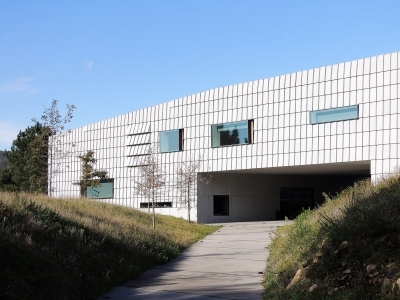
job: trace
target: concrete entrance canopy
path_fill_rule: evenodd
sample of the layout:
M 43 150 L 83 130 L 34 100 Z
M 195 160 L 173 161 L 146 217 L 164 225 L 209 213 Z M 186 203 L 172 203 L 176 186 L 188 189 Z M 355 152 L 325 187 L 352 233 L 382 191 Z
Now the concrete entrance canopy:
M 353 162 L 335 163 L 323 164 L 319 164 L 299 166 L 293 166 L 283 167 L 251 169 L 240 170 L 224 171 L 229 173 L 246 174 L 266 174 L 275 175 L 279 174 L 284 175 L 355 175 L 363 177 L 370 177 L 370 161 L 357 161 Z

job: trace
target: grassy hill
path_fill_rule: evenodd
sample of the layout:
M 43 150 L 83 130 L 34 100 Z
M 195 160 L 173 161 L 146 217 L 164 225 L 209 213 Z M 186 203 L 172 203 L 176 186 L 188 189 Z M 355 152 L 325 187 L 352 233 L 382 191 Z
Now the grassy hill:
M 205 236 L 215 231 L 218 227 L 193 224 L 189 224 L 184 220 L 166 216 L 156 215 L 156 230 L 152 229 L 151 219 L 149 215 L 133 209 L 91 201 L 87 199 L 52 199 L 42 195 L 38 196 L 0 192 L 0 299 L 94 299 L 127 280 L 158 264 L 162 264 L 179 255 L 181 251 Z
M 265 299 L 400 299 L 400 176 L 393 176 L 373 185 L 368 180 L 362 181 L 342 192 L 334 198 L 326 197 L 326 203 L 314 211 L 305 211 L 296 219 L 293 225 L 286 226 L 279 228 L 271 246 L 265 276 Z

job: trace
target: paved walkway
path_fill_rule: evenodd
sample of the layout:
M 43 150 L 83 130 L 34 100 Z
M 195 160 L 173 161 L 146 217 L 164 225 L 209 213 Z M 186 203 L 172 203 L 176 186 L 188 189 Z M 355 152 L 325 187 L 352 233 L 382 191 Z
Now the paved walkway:
M 204 299 L 257 299 L 261 299 L 263 289 L 261 284 L 270 242 L 276 227 L 289 223 L 284 221 L 265 221 L 258 222 L 224 223 L 221 229 L 193 245 L 182 253 L 178 258 L 166 264 L 152 269 L 116 288 L 98 299 L 116 299 L 120 300 L 131 299 L 170 299 L 174 300 L 189 299 L 197 300 Z

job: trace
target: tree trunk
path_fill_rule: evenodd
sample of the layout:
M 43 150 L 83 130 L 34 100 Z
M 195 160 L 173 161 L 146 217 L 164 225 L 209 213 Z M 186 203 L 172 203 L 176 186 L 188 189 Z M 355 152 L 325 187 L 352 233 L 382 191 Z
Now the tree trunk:
M 155 192 L 153 187 L 153 191 L 152 204 L 152 221 L 153 229 L 155 229 L 155 211 L 154 202 Z
M 154 205 L 153 207 L 152 222 L 153 229 L 155 229 L 155 216 Z
M 190 212 L 191 208 L 190 197 L 190 187 L 188 184 L 188 193 L 187 197 L 188 205 L 187 204 L 188 210 L 188 221 L 190 225 Z

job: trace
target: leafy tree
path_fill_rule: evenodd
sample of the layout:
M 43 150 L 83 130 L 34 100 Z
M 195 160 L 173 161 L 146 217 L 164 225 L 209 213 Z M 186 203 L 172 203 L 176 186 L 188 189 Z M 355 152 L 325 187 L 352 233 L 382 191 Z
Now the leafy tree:
M 92 186 L 100 186 L 100 180 L 108 178 L 107 171 L 101 170 L 95 170 L 94 166 L 98 160 L 94 157 L 94 150 L 90 150 L 85 153 L 77 156 L 81 161 L 82 169 L 82 173 L 81 177 L 79 181 L 72 183 L 75 185 L 79 185 L 85 197 L 87 196 L 87 187 Z
M 6 180 L 7 185 L 14 184 L 18 190 L 32 192 L 46 192 L 47 186 L 47 147 L 45 144 L 41 145 L 41 150 L 44 156 L 38 156 L 35 148 L 34 143 L 39 136 L 46 140 L 45 129 L 40 123 L 37 123 L 33 126 L 27 127 L 24 131 L 20 131 L 16 138 L 13 142 L 10 151 L 6 151 L 5 155 L 8 161 L 8 169 L 3 175 L 3 180 Z M 11 174 L 11 181 L 8 179 Z
M 188 221 L 190 224 L 190 212 L 195 200 L 195 196 L 199 182 L 203 182 L 206 184 L 208 184 L 212 176 L 211 174 L 205 174 L 199 175 L 198 172 L 202 159 L 201 157 L 196 161 L 186 163 L 182 163 L 177 172 L 177 180 L 175 186 L 178 191 L 181 197 L 176 201 L 182 205 L 180 206 L 186 207 L 188 211 Z
M 0 190 L 7 191 L 18 191 L 19 189 L 18 187 L 12 179 L 12 177 L 11 170 L 8 168 L 3 168 L 5 169 L 0 169 Z
M 150 153 L 145 158 L 142 165 L 138 167 L 139 169 L 139 180 L 135 181 L 136 187 L 136 192 L 140 195 L 147 197 L 148 201 L 148 211 L 150 214 L 150 202 L 152 207 L 152 216 L 153 230 L 155 227 L 155 200 L 158 194 L 160 189 L 165 185 L 165 174 L 160 169 L 158 160 L 155 154 L 156 148 L 152 148 L 154 149 L 150 149 Z
M 55 189 L 53 182 L 55 175 L 60 172 L 61 160 L 70 154 L 69 146 L 75 147 L 74 143 L 67 144 L 63 143 L 63 140 L 70 131 L 64 132 L 66 124 L 70 122 L 73 116 L 72 113 L 77 108 L 73 105 L 67 104 L 67 113 L 63 116 L 61 115 L 57 106 L 58 104 L 58 100 L 52 100 L 51 107 L 45 109 L 41 118 L 44 129 L 41 135 L 36 138 L 33 147 L 33 151 L 38 158 L 41 159 L 47 158 L 50 163 L 47 168 L 47 172 L 45 177 L 48 184 L 48 193 L 50 197 Z M 36 118 L 32 119 L 32 121 L 37 123 L 38 122 Z

